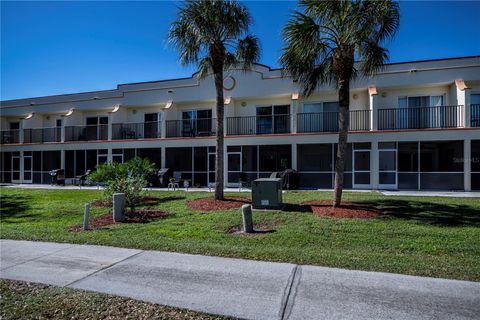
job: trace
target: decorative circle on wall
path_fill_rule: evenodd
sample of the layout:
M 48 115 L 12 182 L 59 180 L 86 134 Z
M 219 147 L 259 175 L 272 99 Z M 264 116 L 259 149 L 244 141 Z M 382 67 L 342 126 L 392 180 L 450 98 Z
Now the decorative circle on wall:
M 236 84 L 236 80 L 232 76 L 228 76 L 224 78 L 223 82 L 223 86 L 225 90 L 229 91 L 233 90 Z

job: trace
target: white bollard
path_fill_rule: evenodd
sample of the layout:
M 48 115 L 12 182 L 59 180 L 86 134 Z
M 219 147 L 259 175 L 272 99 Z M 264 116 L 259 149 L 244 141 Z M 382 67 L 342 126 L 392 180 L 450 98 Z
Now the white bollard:
M 84 231 L 88 230 L 88 221 L 89 215 L 90 203 L 86 203 L 84 209 L 84 214 L 83 229 Z

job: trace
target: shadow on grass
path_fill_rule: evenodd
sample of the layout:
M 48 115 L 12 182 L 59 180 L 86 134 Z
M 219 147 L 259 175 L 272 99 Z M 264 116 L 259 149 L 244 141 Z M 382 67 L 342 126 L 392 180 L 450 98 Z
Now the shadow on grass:
M 463 226 L 480 226 L 480 210 L 467 205 L 457 204 L 442 204 L 420 201 L 414 201 L 386 199 L 384 200 L 377 200 L 373 202 L 361 202 L 370 204 L 382 210 L 384 216 L 400 219 L 417 221 L 422 223 L 440 226 L 450 227 Z
M 310 206 L 308 205 L 304 205 L 289 203 L 284 203 L 284 205 L 281 211 L 286 212 L 299 212 L 303 213 L 307 212 L 311 213 L 312 211 Z
M 184 196 L 171 196 L 165 197 L 149 196 L 145 196 L 138 205 L 139 206 L 146 206 L 157 205 L 168 202 L 173 201 L 183 200 L 187 198 Z
M 2 195 L 0 198 L 0 218 L 5 222 L 9 222 L 3 220 L 6 218 L 22 218 L 34 216 L 32 213 L 28 213 L 30 206 L 29 201 L 33 201 L 27 197 L 18 195 Z

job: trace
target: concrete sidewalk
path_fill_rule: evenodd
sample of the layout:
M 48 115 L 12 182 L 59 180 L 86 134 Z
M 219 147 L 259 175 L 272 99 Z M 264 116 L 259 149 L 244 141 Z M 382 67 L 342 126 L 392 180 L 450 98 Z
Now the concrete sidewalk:
M 473 282 L 428 278 L 384 273 L 357 271 L 319 267 L 183 254 L 96 246 L 5 240 L 0 240 L 0 278 L 36 282 L 102 292 L 192 310 L 248 319 L 478 319 L 480 312 L 480 283 Z

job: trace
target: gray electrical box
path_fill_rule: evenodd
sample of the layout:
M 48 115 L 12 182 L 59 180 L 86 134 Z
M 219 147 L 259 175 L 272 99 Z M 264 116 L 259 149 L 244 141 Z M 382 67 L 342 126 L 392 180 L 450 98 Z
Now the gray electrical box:
M 253 208 L 258 209 L 279 209 L 283 206 L 282 199 L 282 179 L 278 178 L 260 178 L 262 179 L 257 179 L 252 182 L 252 204 Z

